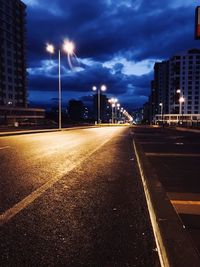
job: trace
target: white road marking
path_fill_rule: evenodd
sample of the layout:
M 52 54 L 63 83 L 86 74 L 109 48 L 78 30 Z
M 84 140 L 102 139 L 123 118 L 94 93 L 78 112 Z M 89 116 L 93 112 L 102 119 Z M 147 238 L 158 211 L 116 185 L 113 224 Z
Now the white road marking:
M 0 150 L 6 149 L 10 148 L 10 146 L 6 146 L 4 147 L 0 147 Z
M 177 143 L 174 144 L 176 145 L 183 145 L 185 144 L 181 142 L 177 142 Z
M 177 211 L 178 213 L 182 214 L 199 215 L 200 215 L 200 201 L 183 200 L 171 200 L 171 202 Z
M 200 194 L 198 193 L 189 193 L 169 192 L 168 195 L 170 199 L 171 202 L 177 211 L 177 212 L 181 214 L 200 215 Z
M 158 253 L 161 266 L 162 267 L 170 267 L 170 265 L 166 249 L 164 245 L 160 230 L 158 225 L 156 216 L 152 202 L 151 197 L 146 181 L 144 173 L 142 167 L 141 163 L 137 150 L 136 145 L 134 140 L 133 139 L 133 143 L 135 154 L 136 156 L 139 169 L 141 178 L 142 180 L 144 190 L 148 208 L 149 213 L 153 231 L 157 248 L 158 249 Z
M 61 179 L 62 179 L 63 176 L 59 177 L 56 177 L 50 180 L 37 189 L 29 195 L 22 200 L 6 211 L 0 215 L 0 226 L 6 223 L 13 217 L 23 210 L 24 209 L 39 197 L 47 190 L 51 187 L 58 181 Z M 67 169 L 66 172 L 67 173 L 79 165 L 85 160 L 89 157 L 104 145 L 111 139 L 109 137 L 107 140 L 102 143 L 94 149 L 86 156 L 78 161 Z
M 159 156 L 166 157 L 200 157 L 200 154 L 191 154 L 187 153 L 189 154 L 179 153 L 150 153 L 148 152 L 144 154 L 147 156 L 154 156 L 161 157 Z

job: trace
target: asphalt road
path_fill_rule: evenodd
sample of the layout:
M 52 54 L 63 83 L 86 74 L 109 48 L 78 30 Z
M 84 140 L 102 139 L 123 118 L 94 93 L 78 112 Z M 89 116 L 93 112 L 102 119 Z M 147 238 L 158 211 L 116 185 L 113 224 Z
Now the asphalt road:
M 159 264 L 157 252 L 143 190 L 133 151 L 132 138 L 129 127 L 106 127 L 102 128 L 83 129 L 64 132 L 34 134 L 4 137 L 0 138 L 1 226 L 1 266 L 120 266 L 157 267 Z
M 199 171 L 200 167 L 200 133 L 187 132 L 174 130 L 175 129 L 146 127 L 139 127 L 134 129 L 134 137 L 141 146 L 151 166 L 167 192 L 173 206 L 181 218 L 183 223 L 190 234 L 196 247 L 197 247 L 200 253 L 200 176 Z

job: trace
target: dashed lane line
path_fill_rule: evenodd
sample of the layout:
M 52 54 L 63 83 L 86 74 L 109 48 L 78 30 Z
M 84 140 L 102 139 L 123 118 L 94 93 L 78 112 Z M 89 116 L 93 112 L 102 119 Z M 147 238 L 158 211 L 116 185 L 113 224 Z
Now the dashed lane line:
M 64 177 L 62 176 L 60 177 L 56 177 L 50 180 L 34 191 L 29 195 L 19 202 L 9 209 L 4 212 L 5 213 L 0 214 L 0 226 L 1 226 L 6 223 L 12 218 L 28 206 L 38 198 L 50 188 L 58 181 Z M 75 168 L 79 165 L 94 153 L 107 143 L 110 139 L 109 137 L 108 139 L 101 143 L 101 144 L 91 151 L 84 157 L 75 163 L 70 166 L 66 171 L 66 173 L 67 173 Z

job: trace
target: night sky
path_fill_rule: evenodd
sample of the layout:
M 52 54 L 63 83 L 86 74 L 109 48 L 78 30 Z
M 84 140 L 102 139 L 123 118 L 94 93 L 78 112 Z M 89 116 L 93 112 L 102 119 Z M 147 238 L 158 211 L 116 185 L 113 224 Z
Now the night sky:
M 115 96 L 125 108 L 133 109 L 139 107 L 148 100 L 148 96 L 150 92 L 150 82 L 153 78 L 153 66 L 155 62 L 167 59 L 175 53 L 200 46 L 200 42 L 194 40 L 194 20 L 195 8 L 200 2 L 189 0 L 153 0 L 149 1 L 139 0 L 58 0 L 51 1 L 43 0 L 23 0 L 27 5 L 28 54 L 29 100 L 30 105 L 41 107 L 50 107 L 58 94 L 58 78 L 57 53 L 51 57 L 45 50 L 46 43 L 52 43 L 58 48 L 62 47 L 63 39 L 69 39 L 75 43 L 75 53 L 79 60 L 73 60 L 74 69 L 69 68 L 66 55 L 62 52 L 62 85 L 63 107 L 71 98 L 83 100 L 86 105 L 92 101 L 92 86 L 108 85 L 106 94 L 110 97 Z

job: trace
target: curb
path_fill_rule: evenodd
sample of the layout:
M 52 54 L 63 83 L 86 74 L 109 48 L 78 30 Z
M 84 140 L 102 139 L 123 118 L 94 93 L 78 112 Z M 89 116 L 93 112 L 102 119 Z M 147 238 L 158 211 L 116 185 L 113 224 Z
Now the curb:
M 81 127 L 77 126 L 79 127 L 72 127 L 66 128 L 62 128 L 62 130 L 56 129 L 48 129 L 32 130 L 26 130 L 18 131 L 8 132 L 4 132 L 0 133 L 0 137 L 9 136 L 19 135 L 28 134 L 40 133 L 51 132 L 67 131 L 70 130 L 84 129 L 91 128 L 96 128 L 96 126 L 79 126 Z
M 137 142 L 138 141 L 133 140 L 133 144 L 142 181 L 149 212 L 158 251 L 161 267 L 195 267 L 200 266 L 200 257 L 199 253 L 194 245 L 179 216 L 176 212 L 171 203 L 169 199 L 165 190 L 159 180 L 157 176 L 152 169 L 150 164 L 143 151 L 141 147 Z
M 118 125 L 106 124 L 102 124 L 100 125 L 95 125 L 79 126 L 64 128 L 60 129 L 62 130 L 56 129 L 49 129 L 31 130 L 26 130 L 6 132 L 0 132 L 0 137 L 9 136 L 20 135 L 27 134 L 42 133 L 49 132 L 66 131 L 81 129 L 93 128 L 106 127 L 120 127 L 125 125 Z M 127 126 L 126 124 L 125 126 Z

